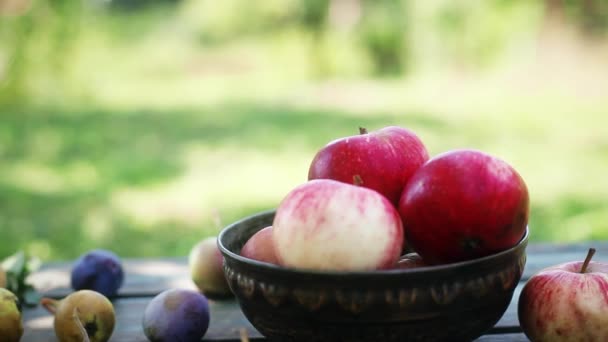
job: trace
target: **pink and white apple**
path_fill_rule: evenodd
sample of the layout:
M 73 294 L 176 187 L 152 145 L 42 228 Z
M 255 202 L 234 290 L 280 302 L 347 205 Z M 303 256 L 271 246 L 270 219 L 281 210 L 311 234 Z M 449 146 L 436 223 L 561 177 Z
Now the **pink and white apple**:
M 226 296 L 232 294 L 223 271 L 223 257 L 217 245 L 217 237 L 208 237 L 198 242 L 191 250 L 189 254 L 189 267 L 192 280 L 200 291 L 209 296 Z
M 549 341 L 553 342 L 568 341 L 608 341 L 608 263 L 594 262 L 590 261 L 595 250 L 591 248 L 585 262 L 571 262 L 547 268 L 532 276 L 525 285 L 520 295 L 518 305 L 518 313 L 519 321 L 523 331 L 530 340 L 537 342 Z
M 485 153 L 474 150 L 454 150 L 439 155 L 431 159 L 415 173 L 405 187 L 399 205 L 399 211 L 402 218 L 406 237 L 412 248 L 428 263 L 437 264 L 461 261 L 489 255 L 509 248 L 517 244 L 525 234 L 529 213 L 529 198 L 526 184 L 516 170 L 504 161 Z
M 309 168 L 308 179 L 331 179 L 351 184 L 360 185 L 377 191 L 385 196 L 396 206 L 405 185 L 414 172 L 424 163 L 428 160 L 429 156 L 425 146 L 415 133 L 407 129 L 394 126 L 389 126 L 376 131 L 369 132 L 361 127 L 359 135 L 340 138 L 329 143 L 316 154 Z
M 335 270 L 348 271 L 382 269 L 391 268 L 399 258 L 404 241 L 402 223 L 395 208 L 384 196 L 373 190 L 332 180 L 322 179 L 307 182 L 293 189 L 278 206 L 273 223 L 273 239 L 276 253 L 280 264 L 289 267 L 320 270 Z
M 273 264 L 279 264 L 274 250 L 273 237 L 273 226 L 268 226 L 257 232 L 252 236 L 250 237 L 241 250 L 241 255 L 248 258 Z

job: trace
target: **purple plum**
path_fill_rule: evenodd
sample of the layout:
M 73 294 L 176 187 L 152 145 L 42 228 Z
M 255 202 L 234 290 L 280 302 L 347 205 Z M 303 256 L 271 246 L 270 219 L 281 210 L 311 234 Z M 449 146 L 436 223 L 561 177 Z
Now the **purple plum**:
M 142 323 L 144 332 L 148 339 L 153 342 L 167 342 L 171 341 L 190 342 L 200 342 L 202 338 L 206 333 L 209 326 L 210 315 L 208 301 L 204 295 L 196 291 L 184 289 L 169 289 L 159 294 L 149 302 L 144 312 Z
M 107 250 L 97 249 L 88 252 L 81 256 L 75 263 L 72 269 L 71 276 L 71 285 L 74 290 L 80 290 L 84 289 L 93 290 L 98 292 L 109 298 L 116 296 L 118 289 L 122 286 L 124 279 L 124 271 L 120 260 L 118 256 L 112 252 Z

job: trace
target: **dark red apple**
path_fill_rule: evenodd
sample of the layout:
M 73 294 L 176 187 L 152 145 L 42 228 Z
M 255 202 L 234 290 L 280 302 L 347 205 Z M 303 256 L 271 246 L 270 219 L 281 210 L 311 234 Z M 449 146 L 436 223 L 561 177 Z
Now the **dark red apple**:
M 522 329 L 528 338 L 533 341 L 608 341 L 608 263 L 590 261 L 595 250 L 591 248 L 584 262 L 569 262 L 544 269 L 530 278 L 523 288 L 518 301 L 518 316 Z
M 412 175 L 429 157 L 425 146 L 415 133 L 405 128 L 390 126 L 368 133 L 364 128 L 359 129 L 361 134 L 342 138 L 333 141 L 318 151 L 309 168 L 308 179 L 331 179 L 347 183 L 363 186 L 377 191 L 386 197 L 396 206 L 406 183 Z
M 406 185 L 399 203 L 399 211 L 403 221 L 406 238 L 411 247 L 427 262 L 433 264 L 454 262 L 486 256 L 511 247 L 518 243 L 525 233 L 529 214 L 529 199 L 527 187 L 522 178 L 513 167 L 498 158 L 476 150 L 454 150 L 439 155 L 430 160 L 415 173 Z
M 250 237 L 241 250 L 241 255 L 248 258 L 274 264 L 278 264 L 278 262 L 274 248 L 272 235 L 273 233 L 273 226 L 268 226 L 257 232 L 251 237 Z

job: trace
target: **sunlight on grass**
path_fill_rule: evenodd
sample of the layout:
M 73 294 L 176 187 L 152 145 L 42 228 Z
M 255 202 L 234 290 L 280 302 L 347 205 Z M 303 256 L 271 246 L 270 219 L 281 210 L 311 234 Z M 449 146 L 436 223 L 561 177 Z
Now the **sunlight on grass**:
M 80 191 L 90 189 L 95 187 L 99 184 L 99 179 L 96 168 L 87 162 L 79 161 L 68 164 L 59 168 L 54 168 L 35 160 L 29 160 L 13 163 L 5 167 L 2 173 L 5 180 L 15 186 L 27 191 L 39 193 L 59 193 L 63 191 Z
M 113 197 L 113 205 L 121 212 L 135 219 L 143 229 L 164 221 L 179 222 L 191 225 L 201 221 L 211 220 L 215 211 L 260 203 L 278 203 L 287 193 L 292 188 L 306 180 L 309 161 L 312 157 L 311 152 L 293 149 L 280 151 L 270 154 L 245 147 L 228 146 L 216 148 L 195 145 L 184 151 L 185 173 L 164 184 L 141 188 L 133 187 L 118 190 Z

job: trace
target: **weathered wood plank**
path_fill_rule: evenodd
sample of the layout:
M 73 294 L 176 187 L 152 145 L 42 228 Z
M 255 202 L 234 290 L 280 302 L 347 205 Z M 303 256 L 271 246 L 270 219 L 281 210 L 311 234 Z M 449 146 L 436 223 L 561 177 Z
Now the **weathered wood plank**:
M 123 261 L 123 266 L 125 270 L 125 282 L 119 292 L 119 297 L 142 297 L 153 296 L 167 289 L 176 287 L 183 288 L 196 289 L 190 277 L 186 258 L 166 258 L 164 259 L 130 259 Z M 41 269 L 30 277 L 30 280 L 40 292 L 47 296 L 57 298 L 63 297 L 72 292 L 70 285 L 70 273 L 72 265 L 69 263 L 50 263 L 44 265 Z
M 474 341 L 477 342 L 529 342 L 529 339 L 522 333 L 514 333 L 510 334 L 497 334 L 499 335 L 491 334 L 485 335 Z
M 185 257 L 159 260 L 124 260 L 126 273 L 125 284 L 121 290 L 119 298 L 115 299 L 114 303 L 117 314 L 117 326 L 111 341 L 146 341 L 141 328 L 141 319 L 145 306 L 152 297 L 165 289 L 177 287 L 195 289 L 190 279 Z M 588 246 L 597 248 L 596 260 L 608 260 L 608 242 L 591 242 L 590 243 L 571 245 L 530 245 L 528 249 L 528 259 L 522 280 L 515 291 L 511 304 L 495 327 L 477 341 L 528 341 L 521 331 L 517 317 L 517 302 L 524 283 L 531 275 L 546 267 L 564 262 L 584 259 Z M 211 301 L 212 319 L 209 331 L 205 338 L 206 341 L 239 341 L 239 328 L 245 328 L 251 341 L 263 340 L 262 336 L 253 328 L 243 315 L 234 300 L 224 300 L 222 301 Z M 62 297 L 70 293 L 69 279 L 71 264 L 63 263 L 49 263 L 29 279 L 42 293 L 55 297 Z M 37 342 L 56 341 L 52 327 L 52 317 L 40 308 L 24 310 L 25 331 L 23 342 Z
M 262 337 L 247 320 L 242 313 L 234 300 L 224 300 L 218 301 L 210 300 L 211 322 L 209 330 L 204 341 L 239 341 L 240 329 L 245 328 L 250 339 L 261 339 Z M 145 298 L 140 297 L 136 298 L 121 298 L 114 300 L 114 304 L 117 317 L 117 324 L 115 332 L 111 341 L 146 341 L 141 326 L 141 321 L 144 310 L 151 297 Z M 53 319 L 45 310 L 39 307 L 35 309 L 28 309 L 24 311 L 25 331 L 23 342 L 38 342 L 55 341 L 52 325 Z M 517 299 L 522 287 L 522 283 L 517 289 L 512 302 L 502 319 L 488 333 L 493 335 L 506 334 L 517 332 L 521 332 L 517 319 Z
M 135 259 L 126 260 L 123 262 L 126 272 L 125 283 L 119 293 L 120 297 L 143 297 L 156 295 L 166 289 L 175 287 L 195 289 L 194 285 L 191 281 L 186 258 L 168 258 L 155 260 Z M 594 260 L 602 260 L 608 262 L 608 242 L 590 242 L 589 243 L 570 245 L 555 245 L 554 249 L 548 244 L 531 244 L 527 250 L 528 259 L 522 279 L 527 280 L 532 275 L 546 267 L 570 261 L 583 260 L 590 245 L 598 249 Z M 70 277 L 71 263 L 48 263 L 42 269 L 31 277 L 32 282 L 38 290 L 49 296 L 57 298 L 62 297 L 70 293 Z
M 587 251 L 591 247 L 596 248 L 598 255 L 603 254 L 605 260 L 608 260 L 608 241 L 585 241 L 587 242 L 571 243 L 531 243 L 527 248 L 527 252 L 534 254 L 556 254 L 576 252 L 583 251 Z
M 228 300 L 218 301 L 210 300 L 211 322 L 204 341 L 221 341 L 240 340 L 240 330 L 245 329 L 249 337 L 258 339 L 262 337 L 242 314 L 234 300 Z M 143 333 L 141 322 L 146 305 L 152 299 L 151 298 L 122 298 L 113 301 L 116 314 L 116 326 L 111 341 L 115 342 L 132 341 L 147 341 Z M 24 310 L 24 331 L 23 342 L 56 342 L 53 329 L 53 317 L 40 307 L 33 309 Z

